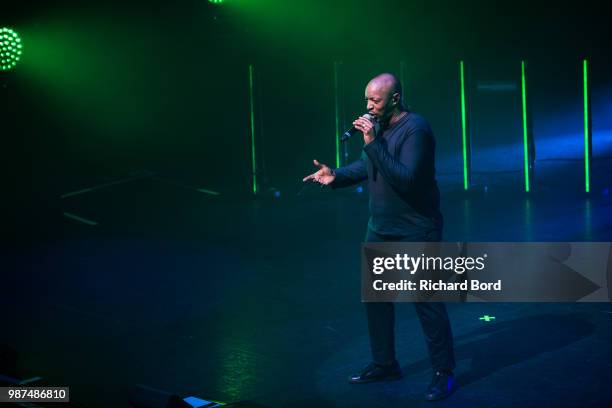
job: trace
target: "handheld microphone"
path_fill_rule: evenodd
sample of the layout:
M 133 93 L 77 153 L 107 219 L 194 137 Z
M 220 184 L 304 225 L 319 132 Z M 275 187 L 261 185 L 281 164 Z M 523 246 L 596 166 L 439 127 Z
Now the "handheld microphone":
M 344 133 L 340 139 L 340 142 L 345 142 L 352 136 L 356 133 L 360 131 L 353 126 L 348 130 Z M 365 114 L 361 116 L 363 117 L 374 123 L 376 118 L 376 117 L 368 113 L 365 113 Z

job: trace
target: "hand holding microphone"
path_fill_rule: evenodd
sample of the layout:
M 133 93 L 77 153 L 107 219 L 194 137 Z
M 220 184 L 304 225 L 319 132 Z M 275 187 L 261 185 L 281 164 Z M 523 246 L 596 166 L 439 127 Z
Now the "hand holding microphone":
M 344 142 L 347 140 L 357 132 L 362 132 L 364 136 L 364 140 L 365 144 L 367 144 L 374 140 L 375 136 L 374 124 L 376 120 L 376 117 L 368 113 L 367 113 L 356 119 L 352 124 L 354 125 L 348 130 L 344 134 L 339 141 Z

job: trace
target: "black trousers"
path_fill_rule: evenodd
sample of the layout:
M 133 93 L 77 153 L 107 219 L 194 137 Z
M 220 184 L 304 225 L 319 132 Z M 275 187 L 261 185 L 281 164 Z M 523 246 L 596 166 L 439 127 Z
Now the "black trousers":
M 444 303 L 438 302 L 415 302 L 414 304 L 424 335 L 429 355 L 430 361 L 434 371 L 443 370 L 453 370 L 455 366 L 452 331 Z M 395 319 L 394 302 L 364 302 L 368 324 L 369 333 L 372 356 L 375 363 L 382 365 L 391 365 L 395 360 Z M 441 231 L 433 231 L 427 234 L 415 234 L 411 236 L 390 236 L 378 234 L 368 229 L 365 240 L 367 242 L 436 242 L 441 240 Z

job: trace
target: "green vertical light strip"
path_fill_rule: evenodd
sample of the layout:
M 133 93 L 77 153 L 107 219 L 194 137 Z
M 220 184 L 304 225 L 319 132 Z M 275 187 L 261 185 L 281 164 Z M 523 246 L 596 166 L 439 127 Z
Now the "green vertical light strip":
M 590 144 L 591 140 L 590 135 L 589 123 L 588 80 L 588 63 L 586 59 L 583 62 L 583 83 L 584 127 L 584 154 L 585 176 L 585 192 L 589 193 L 590 189 Z
M 462 138 L 463 171 L 464 186 L 464 190 L 468 190 L 469 186 L 468 180 L 467 149 L 466 121 L 466 109 L 465 86 L 465 81 L 464 62 L 460 60 L 460 75 L 461 97 L 461 116 Z
M 525 61 L 521 61 L 522 104 L 523 135 L 524 153 L 524 164 L 525 186 L 525 191 L 530 192 L 529 168 L 528 147 L 528 138 L 527 115 L 526 88 Z
M 252 175 L 253 179 L 252 184 L 252 190 L 254 194 L 257 194 L 257 174 L 256 157 L 255 134 L 255 123 L 254 100 L 254 69 L 253 65 L 249 65 L 249 85 L 250 107 L 250 119 L 251 141 L 251 146 L 252 152 L 251 156 L 252 162 Z
M 339 100 L 339 96 L 338 73 L 338 63 L 334 61 L 334 82 L 335 104 L 335 135 L 336 157 L 336 167 L 340 167 L 341 163 L 340 162 L 340 123 Z

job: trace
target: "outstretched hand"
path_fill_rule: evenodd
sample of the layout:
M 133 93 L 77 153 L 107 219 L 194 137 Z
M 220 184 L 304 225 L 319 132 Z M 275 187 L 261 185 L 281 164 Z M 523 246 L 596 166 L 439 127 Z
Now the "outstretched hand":
M 331 168 L 324 164 L 319 163 L 316 159 L 312 161 L 319 169 L 318 171 L 303 178 L 303 182 L 307 182 L 310 181 L 318 183 L 322 185 L 328 185 L 333 182 L 336 176 L 334 172 Z

